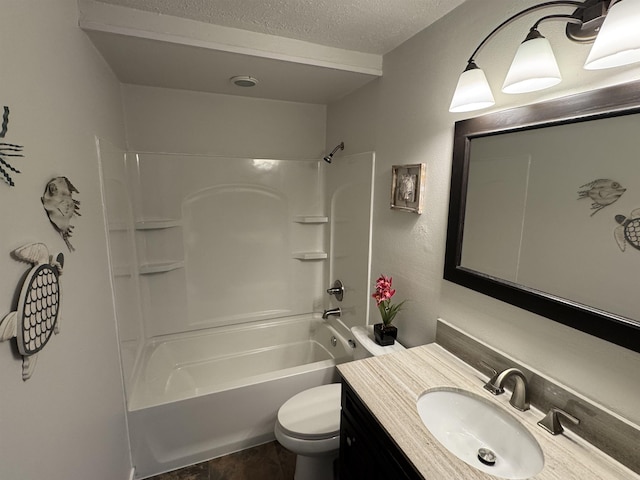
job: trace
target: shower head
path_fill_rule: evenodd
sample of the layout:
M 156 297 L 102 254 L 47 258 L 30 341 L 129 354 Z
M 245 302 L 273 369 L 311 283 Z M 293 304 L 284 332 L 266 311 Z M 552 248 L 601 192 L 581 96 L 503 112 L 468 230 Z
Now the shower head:
M 324 161 L 328 163 L 332 163 L 332 159 L 334 154 L 339 150 L 344 150 L 344 142 L 342 142 L 332 150 L 330 154 L 324 157 Z

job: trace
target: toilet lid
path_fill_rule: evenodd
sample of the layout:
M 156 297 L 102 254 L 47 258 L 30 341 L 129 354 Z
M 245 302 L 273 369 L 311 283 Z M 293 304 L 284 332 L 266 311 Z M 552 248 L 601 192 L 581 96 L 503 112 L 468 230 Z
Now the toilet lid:
M 284 432 L 297 438 L 308 439 L 326 438 L 339 435 L 340 421 L 341 385 L 337 383 L 312 388 L 299 393 L 291 398 L 282 405 L 278 412 L 277 419 Z

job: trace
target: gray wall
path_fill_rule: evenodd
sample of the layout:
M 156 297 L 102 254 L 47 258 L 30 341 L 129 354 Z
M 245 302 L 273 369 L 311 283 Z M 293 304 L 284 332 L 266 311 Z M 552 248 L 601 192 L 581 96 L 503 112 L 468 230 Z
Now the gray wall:
M 2 141 L 24 145 L 24 158 L 13 162 L 23 173 L 14 175 L 15 188 L 0 183 L 0 248 L 0 317 L 13 308 L 12 298 L 22 276 L 30 267 L 9 257 L 10 251 L 28 242 L 45 242 L 53 255 L 64 251 L 66 259 L 62 281 L 61 333 L 53 337 L 41 352 L 32 378 L 24 383 L 21 377 L 21 361 L 10 342 L 0 343 L 0 478 L 8 480 L 64 480 L 85 478 L 108 480 L 128 478 L 130 465 L 122 384 L 110 285 L 95 136 L 103 137 L 115 144 L 124 145 L 123 121 L 119 84 L 87 38 L 77 26 L 76 0 L 4 0 L 0 20 L 2 38 L 0 80 L 0 105 L 8 105 L 11 110 L 8 134 Z M 79 190 L 81 216 L 73 220 L 76 227 L 72 242 L 77 251 L 70 253 L 47 219 L 40 201 L 47 181 L 58 175 L 67 176 Z
M 324 154 L 326 115 L 326 106 L 224 95 L 125 85 L 123 88 L 128 146 L 130 150 L 157 152 L 202 154 L 224 156 L 287 159 L 305 159 L 321 158 Z
M 368 150 L 376 150 L 376 171 L 372 277 L 382 273 L 393 276 L 398 299 L 410 299 L 397 321 L 400 340 L 410 346 L 434 341 L 436 318 L 442 317 L 493 346 L 499 348 L 581 393 L 602 403 L 630 420 L 640 423 L 637 399 L 640 395 L 640 384 L 628 380 L 636 377 L 640 366 L 640 355 L 442 280 L 454 121 L 488 112 L 451 115 L 448 108 L 458 77 L 472 51 L 490 30 L 514 12 L 535 2 L 513 2 L 506 0 L 491 0 L 481 2 L 469 1 L 385 56 L 383 78 L 328 107 L 327 148 L 341 140 L 345 141 L 345 154 Z M 515 96 L 500 93 L 502 82 L 517 47 L 537 17 L 520 20 L 503 31 L 479 53 L 477 62 L 486 72 L 497 102 L 494 111 L 640 78 L 638 66 L 589 73 L 581 68 L 590 47 L 571 43 L 564 38 L 564 24 L 553 22 L 542 25 L 541 31 L 553 44 L 565 81 L 551 90 Z M 389 210 L 389 190 L 392 164 L 427 163 L 425 212 L 420 216 Z

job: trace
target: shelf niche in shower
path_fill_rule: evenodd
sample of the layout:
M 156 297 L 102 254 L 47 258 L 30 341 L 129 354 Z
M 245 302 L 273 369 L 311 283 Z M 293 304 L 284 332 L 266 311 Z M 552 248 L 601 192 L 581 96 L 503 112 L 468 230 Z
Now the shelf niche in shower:
M 329 220 L 327 216 L 309 215 L 297 215 L 292 218 L 295 223 L 309 225 L 322 225 L 327 224 Z M 301 251 L 292 253 L 292 258 L 304 261 L 311 261 L 324 260 L 328 258 L 328 254 L 323 251 Z
M 179 269 L 184 267 L 184 261 L 177 261 L 173 262 L 163 262 L 151 263 L 140 265 L 139 270 L 140 275 L 148 275 L 168 272 Z
M 135 222 L 135 226 L 136 230 L 158 230 L 172 228 L 176 227 L 180 227 L 182 223 L 180 219 L 143 219 Z
M 293 252 L 293 258 L 304 261 L 322 260 L 327 259 L 328 255 L 326 252 Z
M 135 231 L 148 231 L 150 236 L 152 231 L 166 230 L 182 226 L 182 220 L 173 218 L 143 218 L 135 222 Z M 183 260 L 166 260 L 162 261 L 149 261 L 140 265 L 138 271 L 140 275 L 150 275 L 170 272 L 184 267 L 185 263 Z M 163 233 L 161 238 L 166 238 Z
M 302 224 L 324 224 L 328 223 L 328 217 L 326 216 L 302 215 L 294 216 L 294 222 Z

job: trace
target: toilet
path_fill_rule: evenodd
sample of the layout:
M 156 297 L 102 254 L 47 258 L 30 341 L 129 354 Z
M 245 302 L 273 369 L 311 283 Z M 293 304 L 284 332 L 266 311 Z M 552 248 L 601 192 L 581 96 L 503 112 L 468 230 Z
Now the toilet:
M 341 384 L 335 383 L 311 388 L 294 395 L 280 407 L 274 431 L 277 441 L 284 447 L 297 455 L 294 480 L 334 480 L 335 476 L 335 465 L 338 455 L 340 442 Z M 383 347 L 375 343 L 372 326 L 360 326 L 351 328 L 356 344 L 353 358 L 358 359 L 380 355 L 404 349 L 398 342 L 391 346 Z

